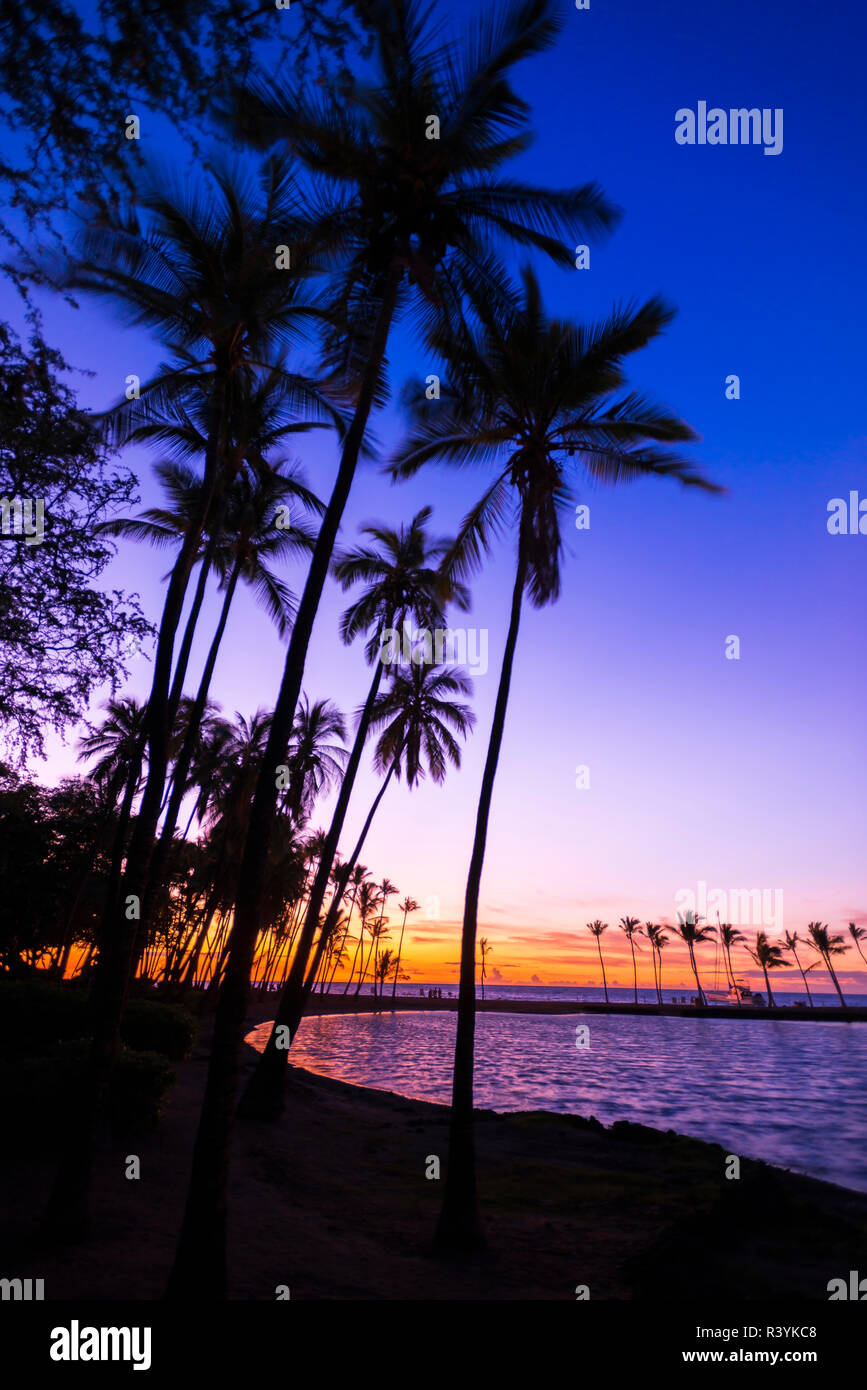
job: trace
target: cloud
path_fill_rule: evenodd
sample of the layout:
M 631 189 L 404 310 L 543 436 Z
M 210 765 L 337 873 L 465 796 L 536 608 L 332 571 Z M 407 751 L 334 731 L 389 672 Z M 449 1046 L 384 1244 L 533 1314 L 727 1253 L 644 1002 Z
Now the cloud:
M 493 967 L 490 973 L 490 979 L 495 982 L 501 981 L 505 978 L 497 967 Z
M 537 985 L 542 985 L 543 983 L 539 976 L 536 974 L 531 975 L 531 983 Z

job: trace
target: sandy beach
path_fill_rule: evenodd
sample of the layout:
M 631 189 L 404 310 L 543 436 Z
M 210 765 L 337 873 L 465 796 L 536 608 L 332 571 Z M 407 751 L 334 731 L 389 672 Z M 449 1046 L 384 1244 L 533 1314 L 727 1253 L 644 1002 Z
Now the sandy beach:
M 273 1301 L 278 1285 L 289 1285 L 292 1299 L 385 1300 L 574 1300 L 576 1285 L 588 1285 L 591 1299 L 720 1298 L 826 1300 L 826 1282 L 859 1265 L 867 1239 L 867 1196 L 745 1160 L 740 1181 L 725 1181 L 722 1148 L 628 1123 L 605 1128 L 588 1117 L 478 1111 L 479 1181 L 490 1248 L 487 1255 L 467 1263 L 438 1261 L 429 1251 L 442 1185 L 424 1177 L 428 1156 L 446 1154 L 447 1110 L 440 1106 L 356 1087 L 294 1069 L 288 1109 L 278 1126 L 237 1126 L 230 1189 L 230 1298 Z M 42 1210 L 53 1166 L 41 1157 L 4 1161 L 4 1246 L 20 1275 L 45 1278 L 45 1299 L 159 1299 L 163 1293 L 179 1226 L 207 1061 L 210 1024 L 206 1019 L 191 1059 L 180 1065 L 159 1129 L 133 1146 L 115 1145 L 98 1159 L 93 1235 L 83 1246 L 61 1252 L 33 1247 L 32 1215 Z M 125 1157 L 132 1150 L 141 1158 L 141 1180 L 125 1179 Z M 251 1008 L 250 1027 L 272 1016 L 266 999 Z M 256 1056 L 245 1048 L 245 1075 Z

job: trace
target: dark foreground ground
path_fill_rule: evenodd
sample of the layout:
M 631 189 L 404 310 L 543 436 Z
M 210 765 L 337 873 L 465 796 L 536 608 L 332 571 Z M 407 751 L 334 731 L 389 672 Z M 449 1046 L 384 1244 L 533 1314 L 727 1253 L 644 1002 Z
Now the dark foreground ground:
M 447 1112 L 443 1107 L 350 1086 L 294 1069 L 288 1111 L 279 1126 L 238 1126 L 230 1195 L 230 1297 L 273 1301 L 277 1284 L 290 1285 L 292 1300 L 574 1299 L 577 1285 L 588 1285 L 591 1299 L 827 1299 L 827 1281 L 867 1267 L 867 1197 L 745 1160 L 740 1181 L 726 1180 L 723 1149 L 643 1127 L 543 1113 L 478 1114 L 479 1175 L 491 1253 L 471 1263 L 437 1260 L 429 1249 L 443 1184 L 424 1177 L 430 1154 L 446 1160 Z M 82 1246 L 58 1252 L 33 1245 L 33 1230 L 52 1178 L 51 1161 L 14 1160 L 14 1137 L 7 1135 L 2 1167 L 2 1276 L 45 1278 L 45 1299 L 156 1299 L 163 1293 L 179 1226 L 207 1060 L 207 1025 L 190 1061 L 181 1065 L 158 1132 L 101 1156 L 96 1180 L 93 1237 Z M 142 1180 L 125 1179 L 125 1157 L 132 1151 L 141 1157 Z M 271 1015 L 264 1001 L 251 1012 L 251 1027 Z

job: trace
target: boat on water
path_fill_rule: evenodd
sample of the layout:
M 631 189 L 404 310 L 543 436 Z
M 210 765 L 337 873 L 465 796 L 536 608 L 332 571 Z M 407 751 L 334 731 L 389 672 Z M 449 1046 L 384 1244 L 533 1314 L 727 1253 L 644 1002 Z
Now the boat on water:
M 723 1004 L 745 1006 L 751 1006 L 764 1004 L 764 997 L 760 994 L 754 993 L 750 986 L 742 981 L 737 981 L 726 989 L 705 989 L 703 992 L 708 1004 Z

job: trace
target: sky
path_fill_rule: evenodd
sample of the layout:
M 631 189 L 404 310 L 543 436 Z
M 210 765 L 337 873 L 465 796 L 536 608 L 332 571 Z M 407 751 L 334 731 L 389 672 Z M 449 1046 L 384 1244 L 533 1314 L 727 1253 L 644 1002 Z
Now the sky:
M 589 10 L 569 9 L 557 47 L 519 68 L 515 83 L 533 108 L 536 143 L 510 170 L 527 181 L 554 188 L 597 180 L 626 214 L 608 241 L 590 241 L 590 269 L 561 270 L 534 261 L 551 312 L 590 322 L 621 302 L 661 293 L 680 310 L 665 336 L 631 361 L 631 383 L 675 409 L 702 436 L 691 456 L 726 494 L 700 494 L 660 479 L 605 491 L 576 475 L 576 501 L 590 506 L 590 527 L 568 535 L 562 596 L 555 607 L 524 611 L 485 860 L 478 931 L 492 942 L 491 966 L 503 982 L 600 983 L 594 943 L 584 924 L 598 917 L 612 925 L 604 939 L 610 983 L 632 983 L 628 944 L 614 926 L 622 915 L 668 922 L 704 897 L 733 922 L 742 890 L 762 890 L 764 910 L 742 914 L 742 930 L 804 930 L 808 921 L 867 924 L 864 876 L 867 664 L 863 615 L 867 536 L 828 534 L 828 504 L 857 490 L 867 500 L 864 409 L 864 106 L 852 99 L 863 87 L 864 13 L 854 2 L 794 7 L 779 0 L 697 7 L 689 0 L 611 4 L 593 0 Z M 413 979 L 456 980 L 464 887 L 505 631 L 514 557 L 514 538 L 505 538 L 473 586 L 473 610 L 453 622 L 487 632 L 488 669 L 474 678 L 475 733 L 444 786 L 390 787 L 361 856 L 378 880 L 386 875 L 422 905 L 408 926 L 404 961 Z M 129 371 L 144 376 L 163 358 L 159 345 L 97 304 L 42 298 L 46 337 L 92 377 L 81 379 L 82 400 L 95 409 L 118 399 Z M 451 533 L 484 486 L 486 474 L 432 466 L 410 483 L 392 486 L 373 463 L 360 471 L 341 532 L 347 545 L 368 520 L 406 521 L 422 504 L 433 503 L 435 530 Z M 235 604 L 212 690 L 228 714 L 274 703 L 285 651 L 265 615 L 242 593 Z M 336 627 L 345 598 L 329 585 L 310 645 L 304 688 L 354 710 L 370 679 L 359 648 L 342 648 Z M 706 107 L 783 110 L 783 150 L 767 155 L 761 145 L 677 144 L 675 112 Z M 149 617 L 159 613 L 166 555 L 124 543 L 104 582 L 138 591 Z M 336 465 L 334 444 L 311 437 L 295 450 L 313 487 L 326 496 Z M 435 369 L 403 324 L 389 351 L 394 384 Z M 155 119 L 143 134 L 142 154 L 171 165 L 185 156 L 166 124 Z M 48 782 L 79 769 L 73 739 L 49 739 L 50 757 L 35 772 Z M 342 849 L 348 853 L 378 786 L 366 767 L 352 802 Z M 392 406 L 374 422 L 384 452 L 401 437 L 401 413 Z M 144 450 L 131 451 L 145 506 L 159 498 Z M 686 951 L 668 947 L 666 984 L 689 985 Z M 852 951 L 840 964 L 843 985 L 867 993 L 867 975 Z M 144 655 L 134 662 L 128 690 L 146 695 L 152 666 Z M 218 602 L 212 593 L 192 664 L 201 663 Z M 479 7 L 442 5 L 443 25 Z M 650 952 L 640 957 L 639 984 L 651 985 Z M 727 399 L 727 377 L 739 377 L 740 399 Z M 326 825 L 330 804 L 322 802 L 313 823 Z M 281 22 L 303 23 L 294 6 Z M 19 312 L 6 291 L 6 317 Z M 300 591 L 303 573 L 285 576 Z

